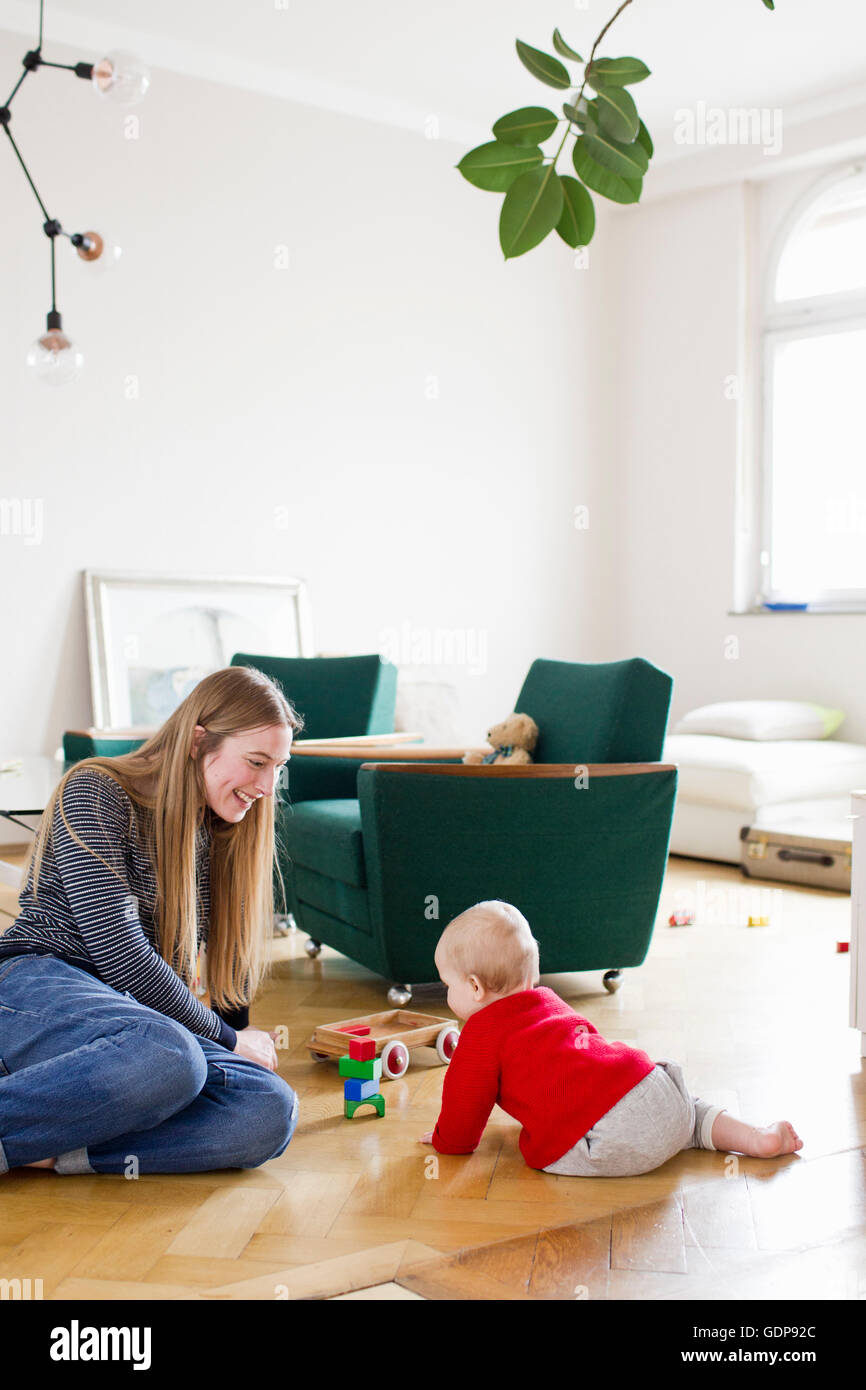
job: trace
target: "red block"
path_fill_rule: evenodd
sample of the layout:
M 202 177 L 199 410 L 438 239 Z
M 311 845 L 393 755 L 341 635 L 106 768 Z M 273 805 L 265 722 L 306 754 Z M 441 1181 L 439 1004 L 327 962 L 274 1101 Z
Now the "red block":
M 376 1046 L 375 1042 L 372 1038 L 368 1039 L 353 1039 L 349 1042 L 349 1054 L 350 1058 L 356 1061 L 366 1061 L 374 1059 L 376 1055 Z
M 836 949 L 837 953 L 847 953 L 849 950 L 849 943 L 846 941 L 837 941 L 836 945 Z
M 343 1033 L 355 1035 L 368 1035 L 371 1031 L 369 1026 L 351 1026 L 341 1028 L 339 1031 Z

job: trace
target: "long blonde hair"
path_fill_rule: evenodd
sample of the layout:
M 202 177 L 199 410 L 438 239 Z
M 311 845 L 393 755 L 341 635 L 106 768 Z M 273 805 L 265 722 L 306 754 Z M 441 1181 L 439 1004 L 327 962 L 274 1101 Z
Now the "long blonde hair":
M 146 809 L 143 841 L 153 865 L 156 884 L 155 923 L 160 954 L 191 988 L 194 981 L 197 946 L 196 836 L 208 812 L 201 758 L 218 750 L 226 736 L 277 725 L 299 732 L 304 721 L 270 677 L 250 667 L 229 667 L 203 678 L 161 727 L 135 751 L 114 757 L 96 756 L 82 760 L 64 774 L 47 805 L 32 854 L 34 898 L 46 843 L 50 840 L 56 806 L 72 838 L 92 853 L 69 824 L 62 801 L 67 783 L 83 768 L 95 768 L 112 777 L 138 806 Z M 265 950 L 274 911 L 275 829 L 273 796 L 261 796 L 249 808 L 241 822 L 231 824 L 211 815 L 210 912 L 207 942 L 207 985 L 212 1005 L 227 1010 L 250 1003 L 271 966 Z M 190 757 L 196 725 L 205 729 L 195 757 Z

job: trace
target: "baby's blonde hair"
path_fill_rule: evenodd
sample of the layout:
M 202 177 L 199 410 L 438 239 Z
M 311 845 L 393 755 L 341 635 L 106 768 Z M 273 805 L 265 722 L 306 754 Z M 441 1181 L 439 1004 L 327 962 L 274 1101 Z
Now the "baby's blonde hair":
M 484 988 L 494 993 L 504 993 L 516 990 L 530 977 L 532 986 L 537 982 L 539 974 L 539 949 L 525 918 L 513 905 L 499 900 L 488 900 L 477 903 L 453 919 L 442 934 L 436 948 L 436 959 L 446 958 L 464 977 L 475 976 Z

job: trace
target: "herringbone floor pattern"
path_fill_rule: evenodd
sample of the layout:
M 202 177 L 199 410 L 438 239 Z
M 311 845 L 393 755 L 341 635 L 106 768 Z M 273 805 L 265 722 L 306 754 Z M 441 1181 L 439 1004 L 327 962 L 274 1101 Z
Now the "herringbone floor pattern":
M 0 1178 L 0 1278 L 41 1279 L 45 1299 L 251 1299 L 352 1297 L 454 1299 L 644 1299 L 857 1298 L 866 1295 L 866 1088 L 857 1035 L 847 1029 L 847 956 L 835 953 L 835 941 L 848 936 L 849 900 L 841 895 L 790 889 L 758 892 L 733 869 L 674 858 L 669 868 L 651 955 L 613 997 L 602 992 L 600 973 L 544 978 L 604 1033 L 683 1063 L 691 1089 L 760 1122 L 790 1117 L 806 1142 L 800 1156 L 765 1162 L 691 1150 L 639 1179 L 562 1179 L 526 1168 L 517 1148 L 517 1125 L 497 1109 L 474 1156 L 440 1157 L 416 1141 L 435 1122 L 444 1073 L 431 1050 L 415 1052 L 407 1076 L 386 1086 L 386 1118 L 364 1111 L 351 1123 L 342 1117 L 342 1089 L 335 1065 L 312 1062 L 303 1044 L 316 1024 L 385 1007 L 383 982 L 330 951 L 310 962 L 299 933 L 275 942 L 276 972 L 251 1011 L 254 1024 L 288 1029 L 289 1046 L 279 1052 L 281 1074 L 300 1093 L 301 1123 L 284 1155 L 258 1169 L 180 1175 L 60 1177 L 44 1170 L 17 1170 Z M 670 910 L 690 903 L 699 909 L 695 926 L 667 927 Z M 443 991 L 416 992 L 414 1007 L 447 1014 Z M 747 928 L 754 906 L 771 913 L 769 927 Z

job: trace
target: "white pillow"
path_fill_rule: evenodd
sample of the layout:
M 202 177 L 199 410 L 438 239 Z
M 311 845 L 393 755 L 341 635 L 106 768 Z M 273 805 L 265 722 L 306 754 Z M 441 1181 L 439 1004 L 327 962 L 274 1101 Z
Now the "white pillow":
M 807 702 L 756 700 L 719 703 L 705 706 L 689 712 L 675 726 L 673 733 L 713 735 L 751 740 L 801 739 L 821 739 L 829 737 L 839 729 L 845 717 L 843 710 L 831 709 Z

